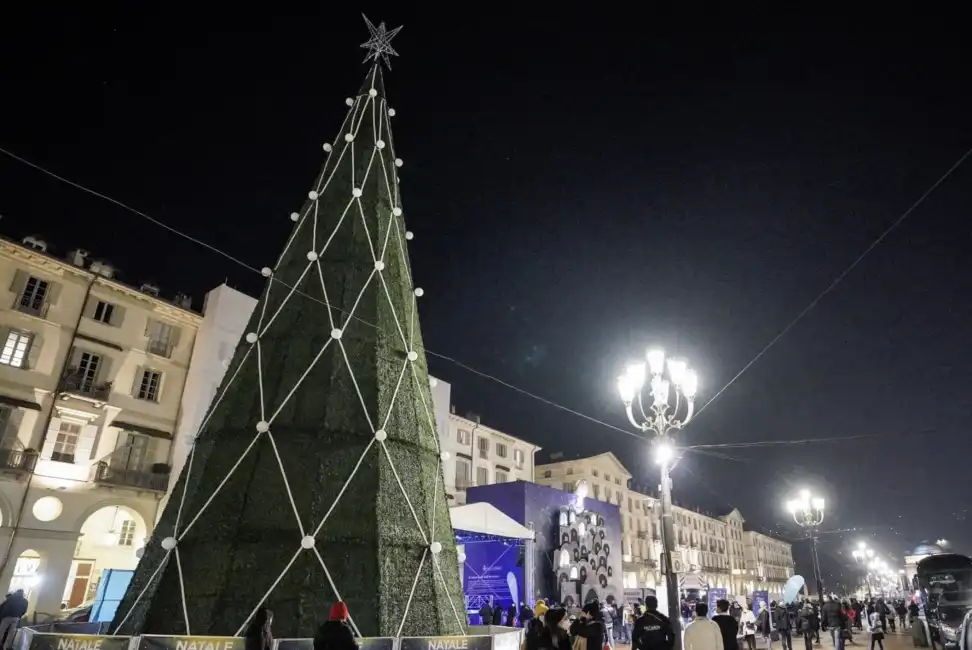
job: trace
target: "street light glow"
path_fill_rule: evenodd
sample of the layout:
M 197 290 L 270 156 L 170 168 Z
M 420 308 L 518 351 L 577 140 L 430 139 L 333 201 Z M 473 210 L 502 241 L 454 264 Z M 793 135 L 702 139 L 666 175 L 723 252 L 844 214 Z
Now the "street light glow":
M 656 462 L 660 464 L 669 464 L 676 454 L 674 448 L 670 442 L 666 440 L 660 440 L 654 444 L 654 453 Z
M 668 361 L 669 376 L 672 383 L 676 386 L 680 386 L 687 370 L 687 364 L 684 360 L 671 358 Z
M 629 377 L 636 391 L 641 389 L 644 384 L 646 376 L 646 367 L 644 363 L 639 363 L 637 364 L 632 364 L 627 367 L 626 375 Z
M 685 373 L 682 386 L 682 392 L 690 401 L 694 399 L 697 393 L 698 385 L 698 374 L 693 370 L 689 369 Z
M 812 504 L 813 508 L 819 510 L 823 510 L 825 503 L 823 498 L 817 498 L 812 499 Z
M 652 348 L 647 351 L 646 357 L 652 374 L 655 375 L 659 375 L 664 371 L 665 359 L 665 352 L 659 348 Z
M 863 550 L 867 548 L 866 542 L 860 541 L 857 546 L 858 549 Z

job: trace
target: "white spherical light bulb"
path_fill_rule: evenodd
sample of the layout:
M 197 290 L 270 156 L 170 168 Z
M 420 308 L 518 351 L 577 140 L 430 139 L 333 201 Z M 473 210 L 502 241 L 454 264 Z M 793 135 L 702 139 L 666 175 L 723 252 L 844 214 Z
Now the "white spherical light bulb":
M 377 96 L 377 91 L 375 88 L 371 88 L 369 91 L 369 96 L 373 97 Z
M 308 194 L 308 198 L 311 200 L 317 200 L 319 196 L 317 192 L 313 190 L 310 190 Z
M 258 335 L 254 332 L 250 332 L 246 334 L 245 338 L 246 342 L 251 344 L 256 343 L 258 339 Z
M 401 216 L 402 214 L 402 209 L 399 207 L 395 207 L 392 212 L 394 216 Z
M 405 235 L 405 239 L 409 241 L 413 240 L 414 238 L 414 233 L 411 231 L 406 231 Z
M 309 251 L 306 256 L 309 261 L 316 261 L 318 258 L 318 253 L 315 251 Z
M 351 106 L 353 106 L 354 102 L 353 98 L 349 97 L 345 100 L 346 105 L 350 107 Z
M 461 562 L 465 562 L 466 558 L 466 556 L 464 552 L 459 552 L 457 556 L 458 561 Z
M 403 165 L 403 161 L 401 158 L 397 158 L 396 157 L 395 162 L 396 167 L 402 167 Z
M 177 540 L 173 537 L 170 536 L 163 539 L 161 545 L 164 550 L 170 551 L 174 549 L 177 544 Z
M 441 452 L 440 457 L 443 462 L 448 461 L 451 457 L 450 453 L 448 451 L 445 451 Z
M 387 437 L 387 433 L 382 429 L 378 429 L 375 433 L 375 439 L 379 442 L 383 442 Z
M 258 433 L 264 433 L 269 431 L 269 423 L 265 421 L 261 420 L 256 425 L 256 429 Z
M 352 142 L 354 139 L 354 134 L 349 132 L 350 133 L 345 134 L 344 138 L 346 142 Z
M 356 187 L 357 188 L 353 188 L 352 193 L 354 197 L 361 197 L 363 193 L 361 189 Z
M 438 384 L 438 380 L 434 377 L 430 377 L 429 379 L 430 387 L 436 387 Z
M 396 114 L 396 112 L 394 108 L 389 108 L 388 110 L 388 114 L 390 117 L 394 117 Z
M 324 151 L 330 153 L 332 150 L 332 145 L 329 143 L 324 143 L 322 146 Z
M 381 271 L 385 269 L 385 264 L 383 261 L 379 260 L 375 262 L 374 266 L 377 271 Z
M 338 340 L 341 339 L 341 338 L 343 334 L 342 330 L 338 328 L 335 328 L 331 330 L 331 335 L 332 339 Z
M 261 274 L 265 277 L 269 277 L 272 275 L 272 271 L 273 270 L 268 267 L 263 267 L 261 270 Z
M 290 216 L 291 220 L 295 222 L 299 220 L 299 214 L 296 212 L 292 212 Z
M 377 148 L 379 149 L 383 149 L 385 146 L 385 142 L 382 140 L 377 140 L 376 145 Z
M 302 537 L 300 544 L 304 550 L 308 550 L 312 549 L 315 545 L 316 541 L 314 537 L 310 535 L 305 535 L 307 536 Z
M 414 290 L 414 293 L 416 297 L 421 297 L 425 294 L 423 289 L 419 287 Z
M 441 542 L 435 541 L 430 544 L 430 550 L 433 555 L 437 555 L 442 552 L 442 547 Z
M 416 361 L 418 358 L 418 354 L 417 352 L 413 350 L 408 352 L 407 357 L 409 361 Z

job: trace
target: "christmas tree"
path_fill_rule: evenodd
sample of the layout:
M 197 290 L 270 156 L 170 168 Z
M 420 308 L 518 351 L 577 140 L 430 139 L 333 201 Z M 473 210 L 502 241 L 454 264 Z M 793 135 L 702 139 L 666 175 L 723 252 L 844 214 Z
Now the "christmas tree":
M 412 236 L 404 227 L 391 120 L 382 80 L 382 66 L 394 52 L 389 41 L 398 31 L 367 23 L 372 36 L 366 44 L 370 66 L 358 96 L 347 100 L 349 110 L 335 142 L 323 145 L 328 157 L 301 210 L 292 214 L 294 229 L 275 267 L 262 269 L 268 282 L 217 396 L 194 441 L 183 472 L 154 531 L 113 624 L 116 633 L 239 635 L 261 605 L 274 611 L 273 633 L 278 637 L 311 637 L 335 600 L 348 602 L 352 628 L 362 636 L 438 635 L 464 633 L 464 613 L 454 538 L 445 498 L 438 443 L 416 302 L 423 290 L 414 287 L 406 248 Z

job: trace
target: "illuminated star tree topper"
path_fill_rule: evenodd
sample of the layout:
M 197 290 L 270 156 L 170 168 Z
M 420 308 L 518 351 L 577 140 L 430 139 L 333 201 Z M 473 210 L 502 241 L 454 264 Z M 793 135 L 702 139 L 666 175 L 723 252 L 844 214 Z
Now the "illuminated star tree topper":
M 361 47 L 370 50 L 363 61 L 366 62 L 370 60 L 383 61 L 386 67 L 390 70 L 391 66 L 389 56 L 398 56 L 398 54 L 390 44 L 391 39 L 395 37 L 402 28 L 401 26 L 391 30 L 387 29 L 383 20 L 377 27 L 362 13 L 370 34 L 369 40 L 362 44 Z

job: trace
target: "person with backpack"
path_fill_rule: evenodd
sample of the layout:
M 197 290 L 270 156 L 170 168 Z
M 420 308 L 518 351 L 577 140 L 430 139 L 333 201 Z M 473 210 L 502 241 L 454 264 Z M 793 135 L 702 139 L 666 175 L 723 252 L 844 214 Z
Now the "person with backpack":
M 782 644 L 783 650 L 792 650 L 791 623 L 790 613 L 785 605 L 781 603 L 777 605 L 774 603 L 775 606 L 771 605 L 774 626 Z
M 796 623 L 797 627 L 797 632 L 803 635 L 805 646 L 805 650 L 812 650 L 814 630 L 817 626 L 817 616 L 810 603 L 806 603 L 803 608 L 798 614 Z

